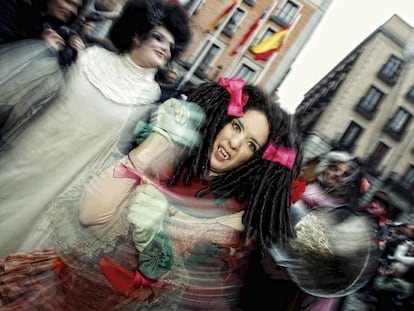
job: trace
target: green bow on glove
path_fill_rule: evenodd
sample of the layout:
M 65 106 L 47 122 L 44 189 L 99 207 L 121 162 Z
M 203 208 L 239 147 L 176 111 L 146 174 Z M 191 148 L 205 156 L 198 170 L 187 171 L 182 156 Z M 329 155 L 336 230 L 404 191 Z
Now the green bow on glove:
M 161 276 L 167 272 L 172 269 L 174 257 L 173 252 L 169 238 L 164 234 L 158 233 L 154 238 L 146 247 L 140 254 L 138 260 L 138 265 L 139 269 L 143 274 L 149 278 L 153 279 L 157 279 Z

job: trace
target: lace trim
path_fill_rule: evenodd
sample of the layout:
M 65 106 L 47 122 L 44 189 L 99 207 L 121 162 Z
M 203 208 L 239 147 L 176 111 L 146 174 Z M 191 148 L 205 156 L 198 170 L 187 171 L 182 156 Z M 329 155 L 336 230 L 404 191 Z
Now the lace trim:
M 99 47 L 92 47 L 85 50 L 85 54 L 80 57 L 79 61 L 89 81 L 106 97 L 116 102 L 129 105 L 148 104 L 152 103 L 158 99 L 160 95 L 160 88 L 158 84 L 155 80 L 156 68 L 143 68 L 134 63 L 127 54 L 120 56 L 116 54 Z
M 118 156 L 112 152 L 112 148 L 109 148 L 87 166 L 83 171 L 88 173 L 81 174 L 53 201 L 49 205 L 39 220 L 35 225 L 34 229 L 31 233 L 31 238 L 24 248 L 29 250 L 35 248 L 41 247 L 54 249 L 60 254 L 71 252 L 74 248 L 83 253 L 90 258 L 102 252 L 108 253 L 114 249 L 120 238 L 128 235 L 130 225 L 127 219 L 128 212 L 127 208 L 120 209 L 119 213 L 112 218 L 111 222 L 106 225 L 93 230 L 83 227 L 79 221 L 79 203 L 86 186 L 92 179 L 118 160 Z

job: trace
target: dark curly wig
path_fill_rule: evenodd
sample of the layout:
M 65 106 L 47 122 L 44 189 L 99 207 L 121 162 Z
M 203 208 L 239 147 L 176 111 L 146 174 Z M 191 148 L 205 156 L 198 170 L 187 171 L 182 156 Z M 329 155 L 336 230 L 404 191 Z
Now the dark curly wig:
M 289 209 L 291 183 L 298 173 L 298 163 L 300 163 L 299 137 L 291 115 L 282 110 L 279 106 L 271 103 L 267 95 L 259 88 L 255 86 L 245 86 L 243 91 L 249 95 L 249 99 L 243 111 L 254 109 L 264 112 L 269 121 L 270 127 L 269 139 L 280 145 L 298 150 L 296 162 L 292 170 L 277 163 L 262 159 L 263 148 L 256 153 L 251 159 L 242 165 L 228 172 L 212 178 L 210 189 L 205 190 L 213 193 L 216 198 L 223 199 L 233 197 L 242 202 L 246 202 L 247 206 L 243 218 L 243 222 L 246 227 L 245 234 L 248 239 L 252 234 L 256 234 L 261 245 L 268 246 L 272 243 L 285 243 L 293 233 Z M 230 96 L 226 89 L 215 83 L 206 83 L 198 87 L 188 96 L 188 101 L 197 103 L 205 110 L 206 120 L 201 130 L 203 140 L 198 148 L 191 151 L 189 157 L 181 163 L 171 183 L 174 183 L 184 173 L 184 182 L 189 182 L 192 176 L 203 176 L 209 164 L 210 149 L 219 131 L 235 117 L 226 115 Z
M 116 21 L 111 29 L 109 37 L 114 46 L 122 53 L 130 50 L 132 46 L 133 38 L 136 34 L 140 39 L 146 39 L 151 29 L 158 26 L 163 26 L 167 28 L 175 38 L 175 50 L 171 52 L 171 60 L 177 58 L 185 49 L 191 40 L 190 21 L 189 17 L 185 9 L 181 6 L 177 4 L 167 3 L 161 0 L 129 0 L 125 5 L 120 18 Z

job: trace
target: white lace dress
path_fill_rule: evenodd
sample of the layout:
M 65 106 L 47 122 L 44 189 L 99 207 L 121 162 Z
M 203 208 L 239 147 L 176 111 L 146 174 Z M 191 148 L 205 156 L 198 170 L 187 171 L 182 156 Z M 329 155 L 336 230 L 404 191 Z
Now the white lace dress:
M 36 246 L 38 237 L 33 232 L 34 224 L 44 217 L 45 211 L 59 194 L 63 193 L 74 180 L 78 180 L 101 165 L 114 149 L 119 138 L 121 131 L 128 119 L 132 110 L 138 107 L 144 119 L 148 116 L 152 105 L 160 96 L 160 88 L 154 80 L 156 69 L 145 69 L 134 64 L 128 56 L 120 56 L 98 47 L 91 47 L 81 53 L 78 60 L 69 73 L 66 87 L 58 99 L 54 102 L 25 129 L 13 143 L 12 148 L 0 154 L 0 258 L 17 251 L 26 251 Z M 74 203 L 73 213 L 77 215 L 77 207 Z

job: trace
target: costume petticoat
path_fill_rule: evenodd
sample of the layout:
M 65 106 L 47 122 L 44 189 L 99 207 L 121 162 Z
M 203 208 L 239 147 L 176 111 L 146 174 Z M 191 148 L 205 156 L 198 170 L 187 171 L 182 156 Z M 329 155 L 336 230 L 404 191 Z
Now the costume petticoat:
M 143 258 L 142 254 L 147 253 L 145 248 L 141 254 L 137 251 L 127 216 L 129 208 L 123 208 L 111 223 L 96 230 L 89 230 L 81 226 L 73 209 L 75 203 L 79 202 L 88 179 L 84 179 L 73 185 L 69 191 L 61 196 L 48 211 L 51 227 L 46 231 L 51 233 L 45 242 L 46 249 L 25 254 L 12 255 L 0 262 L 0 296 L 6 309 L 13 305 L 26 310 L 28 301 L 42 310 L 212 310 L 234 310 L 237 303 L 239 290 L 242 283 L 243 268 L 247 262 L 247 253 L 229 253 L 232 245 L 236 251 L 239 240 L 238 234 L 229 228 L 227 233 L 221 231 L 227 227 L 220 226 L 221 222 L 229 217 L 241 218 L 241 212 L 231 213 L 222 217 L 204 218 L 193 217 L 178 210 L 165 220 L 171 250 L 174 254 L 174 264 L 161 273 L 159 280 L 150 286 L 138 286 L 119 279 L 133 274 L 140 265 L 138 261 Z M 113 270 L 122 270 L 115 281 L 123 282 L 122 286 L 127 287 L 128 292 L 121 293 L 104 273 L 104 264 Z M 145 210 L 152 210 L 144 202 L 139 199 L 134 201 Z M 147 185 L 141 190 L 150 195 L 154 194 L 154 189 Z M 19 269 L 8 270 L 19 261 Z M 42 230 L 43 225 L 39 224 L 38 231 Z M 50 299 L 51 294 L 55 299 Z

